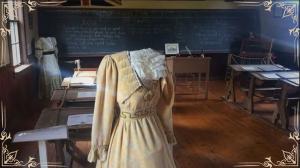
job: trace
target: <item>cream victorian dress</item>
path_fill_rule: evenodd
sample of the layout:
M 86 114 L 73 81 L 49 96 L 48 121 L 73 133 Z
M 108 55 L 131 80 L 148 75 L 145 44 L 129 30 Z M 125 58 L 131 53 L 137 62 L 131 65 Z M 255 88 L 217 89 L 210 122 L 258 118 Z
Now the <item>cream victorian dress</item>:
M 155 53 L 145 59 L 135 59 L 139 57 L 130 57 L 128 52 L 122 52 L 111 55 L 105 56 L 102 61 L 99 67 L 97 77 L 97 90 L 92 130 L 91 144 L 91 148 L 88 159 L 91 162 L 97 161 L 97 168 L 176 168 L 172 152 L 172 147 L 176 142 L 173 132 L 172 113 L 172 108 L 174 99 L 172 78 L 163 67 L 165 67 L 164 57 Z M 149 65 L 139 73 L 135 66 L 146 66 L 145 64 Z M 141 51 L 142 54 L 154 52 L 151 48 Z M 159 77 L 157 80 L 149 80 L 149 77 L 155 79 Z M 148 71 L 152 71 L 152 75 L 148 75 Z
M 55 38 L 53 37 L 41 37 L 36 41 L 35 46 L 36 50 L 35 51 L 35 55 L 38 60 L 39 66 L 40 66 L 39 83 L 39 98 L 43 98 L 50 99 L 54 90 L 59 89 L 62 82 L 61 72 L 60 71 L 58 63 L 58 55 L 57 42 Z

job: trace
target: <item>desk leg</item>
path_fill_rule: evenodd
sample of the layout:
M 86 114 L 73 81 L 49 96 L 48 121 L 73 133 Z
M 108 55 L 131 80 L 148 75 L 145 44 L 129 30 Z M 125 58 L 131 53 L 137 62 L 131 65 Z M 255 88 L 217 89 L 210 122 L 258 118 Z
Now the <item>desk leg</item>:
M 281 101 L 282 100 L 278 100 L 278 102 L 276 104 L 276 108 L 273 114 L 272 118 L 272 122 L 275 126 L 277 124 L 279 117 L 279 112 Z
M 283 129 L 287 129 L 288 127 L 288 123 L 289 125 L 288 119 L 286 107 L 287 103 L 287 86 L 288 85 L 284 84 L 282 89 L 281 98 L 280 96 L 279 111 L 281 123 Z
M 235 85 L 236 81 L 235 78 L 235 74 L 233 71 L 232 79 L 233 77 L 232 82 L 232 95 L 233 103 L 236 103 L 236 98 Z
M 235 93 L 234 82 L 235 84 L 234 79 L 235 81 L 234 77 L 235 78 L 234 70 L 231 70 L 229 85 L 227 88 L 225 98 L 226 102 L 227 100 L 228 102 L 232 95 L 233 99 L 233 102 L 235 102 Z
M 39 153 L 40 165 L 41 163 L 40 167 L 43 168 L 48 168 L 47 156 L 47 152 L 46 141 L 38 141 Z
M 209 79 L 209 75 L 207 72 L 205 75 L 205 98 L 207 101 L 208 97 L 208 89 Z
M 63 166 L 65 163 L 64 150 L 63 152 L 64 148 L 64 142 L 62 141 L 57 141 L 55 142 L 56 154 L 56 160 L 57 162 L 61 162 Z
M 251 78 L 249 88 L 247 99 L 247 108 L 249 113 L 252 114 L 253 112 L 253 101 L 255 89 L 255 77 L 251 76 Z

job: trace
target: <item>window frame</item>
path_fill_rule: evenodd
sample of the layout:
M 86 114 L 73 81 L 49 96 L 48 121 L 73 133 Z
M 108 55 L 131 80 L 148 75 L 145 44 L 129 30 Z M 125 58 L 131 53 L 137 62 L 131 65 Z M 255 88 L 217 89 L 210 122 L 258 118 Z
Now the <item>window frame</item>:
M 16 7 L 18 0 L 9 0 L 11 1 L 7 1 L 8 7 L 10 11 L 9 12 L 8 19 L 6 24 L 8 24 L 5 26 L 9 27 L 10 32 L 8 36 L 7 37 L 7 44 L 9 60 L 9 65 L 14 68 L 14 73 L 18 73 L 31 66 L 31 65 L 28 61 L 26 41 L 27 38 L 25 32 L 26 31 L 24 26 L 24 11 L 23 7 Z

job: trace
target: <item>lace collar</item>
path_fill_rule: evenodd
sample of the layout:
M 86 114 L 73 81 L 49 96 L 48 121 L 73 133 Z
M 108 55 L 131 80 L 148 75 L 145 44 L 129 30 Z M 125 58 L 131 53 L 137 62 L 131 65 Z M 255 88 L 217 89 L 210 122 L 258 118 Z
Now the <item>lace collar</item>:
M 143 49 L 134 51 L 130 51 L 128 54 L 130 62 L 130 63 L 132 67 L 143 84 L 148 87 L 151 85 L 153 80 L 159 80 L 159 78 L 161 78 L 165 77 L 167 73 L 166 70 L 165 59 L 165 55 L 162 54 L 150 48 L 146 49 Z

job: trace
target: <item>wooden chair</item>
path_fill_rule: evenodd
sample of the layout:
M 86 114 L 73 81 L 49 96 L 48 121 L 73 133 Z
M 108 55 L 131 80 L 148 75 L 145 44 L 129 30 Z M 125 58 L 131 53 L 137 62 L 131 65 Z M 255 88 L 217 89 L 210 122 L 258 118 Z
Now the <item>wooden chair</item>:
M 240 54 L 236 54 L 230 53 L 228 56 L 227 65 L 238 64 L 274 64 L 272 52 L 273 40 L 269 40 L 257 37 L 252 36 L 250 37 L 242 40 L 241 47 L 239 53 Z M 238 79 L 241 90 L 247 92 L 249 87 L 250 79 L 249 75 L 247 75 L 233 74 L 233 73 L 229 66 L 227 66 L 227 70 L 225 76 L 226 85 L 226 89 L 229 91 L 232 86 L 232 79 L 236 77 L 237 76 L 240 78 Z M 226 94 L 231 95 L 235 93 L 233 93 Z
M 241 49 L 240 47 L 240 52 L 238 55 L 234 54 L 229 54 L 228 59 L 228 64 L 271 64 L 273 63 L 272 58 L 272 51 L 273 39 L 270 41 L 265 39 L 253 37 L 252 37 L 242 40 Z

